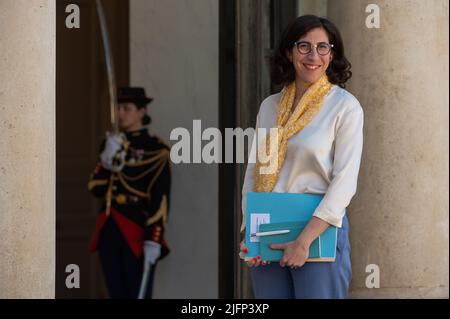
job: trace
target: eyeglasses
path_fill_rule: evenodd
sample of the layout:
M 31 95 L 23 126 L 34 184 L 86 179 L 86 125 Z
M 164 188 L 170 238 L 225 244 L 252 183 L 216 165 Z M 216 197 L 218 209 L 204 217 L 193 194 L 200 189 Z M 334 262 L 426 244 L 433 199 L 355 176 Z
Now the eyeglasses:
M 318 54 L 324 56 L 322 55 L 327 55 L 331 50 L 331 48 L 335 45 L 324 42 L 320 42 L 313 46 L 310 42 L 304 41 L 298 41 L 293 44 L 297 47 L 298 52 L 301 54 L 309 54 L 312 50 L 313 47 L 315 47 Z

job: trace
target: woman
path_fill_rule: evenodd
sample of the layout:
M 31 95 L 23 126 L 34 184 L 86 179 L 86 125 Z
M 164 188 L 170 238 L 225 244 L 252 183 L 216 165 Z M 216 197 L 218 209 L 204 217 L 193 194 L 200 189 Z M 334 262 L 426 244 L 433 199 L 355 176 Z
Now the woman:
M 164 228 L 167 221 L 171 179 L 169 155 L 169 147 L 156 137 L 149 135 L 146 127 L 150 122 L 150 118 L 146 113 L 146 106 L 153 99 L 146 97 L 144 88 L 120 88 L 118 94 L 119 110 L 118 117 L 121 134 L 107 134 L 96 168 L 90 179 L 88 188 L 94 195 L 103 199 L 103 205 L 97 223 L 97 227 L 89 247 L 91 252 L 98 250 L 110 298 L 151 298 L 154 272 L 157 262 L 170 253 L 164 237 Z M 143 276 L 143 269 L 147 269 L 147 276 Z
M 351 277 L 350 250 L 346 209 L 356 191 L 363 144 L 363 110 L 356 98 L 344 89 L 346 81 L 351 77 L 350 64 L 344 55 L 343 42 L 338 30 L 329 20 L 311 15 L 297 17 L 284 31 L 274 59 L 274 77 L 277 83 L 285 85 L 281 92 L 270 96 L 262 102 L 256 121 L 257 128 L 278 128 L 277 150 L 278 166 L 274 173 L 260 174 L 260 161 L 248 164 L 242 191 L 244 217 L 246 205 L 246 193 L 250 191 L 325 194 L 323 199 L 315 211 L 312 218 L 296 240 L 285 244 L 272 244 L 271 249 L 281 249 L 285 252 L 279 263 L 267 263 L 259 258 L 245 261 L 249 264 L 255 298 L 346 298 Z M 338 236 L 335 262 L 305 262 L 308 257 L 309 245 L 330 225 L 338 227 Z M 240 249 L 242 254 L 248 250 L 243 240 Z M 252 152 L 258 142 L 253 141 Z M 246 228 L 243 222 L 241 232 Z M 269 142 L 269 135 L 264 142 Z

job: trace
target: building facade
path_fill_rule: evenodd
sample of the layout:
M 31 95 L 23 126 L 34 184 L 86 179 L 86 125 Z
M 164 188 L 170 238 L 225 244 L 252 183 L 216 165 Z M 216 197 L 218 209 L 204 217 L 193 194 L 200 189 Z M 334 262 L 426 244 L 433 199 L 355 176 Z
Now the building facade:
M 119 84 L 142 85 L 156 99 L 149 111 L 154 119 L 153 130 L 168 141 L 174 127 L 192 128 L 193 119 L 201 119 L 203 127 L 252 127 L 261 101 L 277 89 L 271 85 L 268 60 L 283 27 L 296 16 L 308 13 L 326 16 L 338 26 L 344 39 L 346 54 L 352 65 L 353 76 L 347 89 L 358 98 L 365 112 L 364 147 L 357 192 L 348 209 L 351 233 L 353 276 L 351 287 L 351 298 L 448 298 L 448 236 L 449 232 L 448 187 L 448 103 L 448 1 L 329 0 L 325 1 L 289 0 L 163 1 L 106 1 Z M 63 31 L 68 1 L 40 0 L 0 0 L 0 126 L 2 133 L 0 140 L 0 252 L 0 298 L 106 297 L 96 258 L 84 252 L 97 206 L 83 188 L 98 151 L 98 144 L 107 128 L 106 82 L 93 0 L 69 1 L 81 7 L 81 29 Z M 173 200 L 167 236 L 173 252 L 158 268 L 154 294 L 156 298 L 252 298 L 247 269 L 237 257 L 240 219 L 240 193 L 245 165 L 184 164 L 174 166 Z M 81 289 L 68 291 L 64 283 L 67 264 L 80 264 Z M 368 288 L 366 280 L 375 266 L 379 270 L 380 288 Z

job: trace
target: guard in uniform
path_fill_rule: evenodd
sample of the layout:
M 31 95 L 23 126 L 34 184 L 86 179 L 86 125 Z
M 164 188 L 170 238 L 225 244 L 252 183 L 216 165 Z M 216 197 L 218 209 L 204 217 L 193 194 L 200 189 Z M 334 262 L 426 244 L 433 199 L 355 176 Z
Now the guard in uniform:
M 151 298 L 154 274 L 157 262 L 170 252 L 164 237 L 164 231 L 167 223 L 170 198 L 171 173 L 170 166 L 170 148 L 157 137 L 149 134 L 146 127 L 150 122 L 150 118 L 146 113 L 146 106 L 153 100 L 145 95 L 144 89 L 127 87 L 118 90 L 119 111 L 118 116 L 121 133 L 112 134 L 108 132 L 106 138 L 102 144 L 99 160 L 87 186 L 92 194 L 102 199 L 103 203 L 92 240 L 89 245 L 89 250 L 93 252 L 98 250 L 110 298 L 137 298 L 140 293 L 143 298 Z M 149 266 L 149 273 L 144 275 L 145 266 Z

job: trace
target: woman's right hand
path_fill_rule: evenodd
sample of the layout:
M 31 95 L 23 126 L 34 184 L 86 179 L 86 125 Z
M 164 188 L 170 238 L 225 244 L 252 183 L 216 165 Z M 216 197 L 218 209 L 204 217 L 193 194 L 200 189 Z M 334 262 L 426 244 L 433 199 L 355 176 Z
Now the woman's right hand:
M 245 260 L 248 266 L 251 267 L 255 266 L 255 267 L 260 265 L 265 266 L 266 264 L 270 264 L 270 262 L 261 261 L 261 260 L 260 256 L 255 257 L 257 258 L 245 259 Z M 241 241 L 240 246 L 240 251 L 242 256 L 244 255 L 242 254 L 248 253 L 248 249 L 245 244 L 245 239 Z

